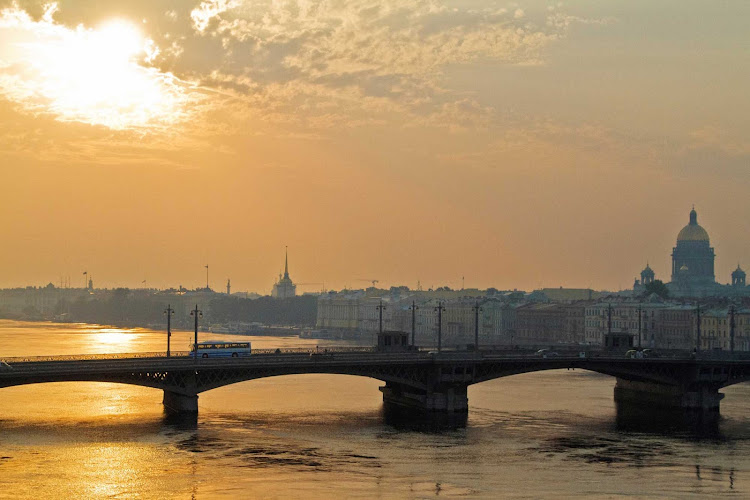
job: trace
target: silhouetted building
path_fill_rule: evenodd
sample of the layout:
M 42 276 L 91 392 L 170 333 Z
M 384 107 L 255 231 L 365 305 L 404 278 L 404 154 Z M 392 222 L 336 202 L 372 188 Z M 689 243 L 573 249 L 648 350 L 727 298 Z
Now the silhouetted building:
M 655 274 L 653 270 L 649 266 L 648 262 L 646 267 L 641 273 L 641 284 L 644 286 L 648 285 L 654 282 Z
M 714 266 L 715 253 L 710 244 L 709 236 L 705 229 L 697 223 L 697 212 L 693 208 L 689 215 L 689 222 L 679 233 L 677 237 L 677 243 L 673 250 L 672 257 L 672 281 L 684 283 L 693 286 L 711 285 L 715 283 Z
M 288 252 L 285 251 L 285 268 L 283 276 L 279 274 L 279 281 L 273 285 L 272 295 L 274 298 L 283 299 L 293 297 L 296 295 L 296 286 L 289 277 L 288 266 Z
M 697 213 L 694 208 L 690 211 L 688 224 L 682 228 L 678 234 L 676 244 L 671 255 L 672 259 L 671 280 L 667 285 L 670 295 L 674 297 L 692 297 L 749 296 L 750 291 L 745 282 L 745 272 L 739 267 L 731 274 L 731 286 L 716 282 L 714 265 L 715 261 L 715 255 L 714 248 L 710 246 L 710 239 L 707 231 L 697 223 Z M 638 294 L 642 294 L 648 284 L 654 282 L 656 277 L 654 272 L 648 265 L 641 273 L 641 280 L 636 279 L 632 290 Z
M 731 274 L 732 280 L 732 287 L 746 287 L 746 273 L 742 270 L 738 264 L 737 269 Z

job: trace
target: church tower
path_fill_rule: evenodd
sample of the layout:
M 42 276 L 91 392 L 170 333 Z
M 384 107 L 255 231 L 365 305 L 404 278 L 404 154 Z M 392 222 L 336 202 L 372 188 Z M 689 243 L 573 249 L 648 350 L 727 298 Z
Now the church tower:
M 641 273 L 641 285 L 645 286 L 653 283 L 655 278 L 655 274 L 653 270 L 649 266 L 648 262 L 646 267 Z
M 746 287 L 746 273 L 742 270 L 738 263 L 737 270 L 733 271 L 731 276 L 732 278 L 732 287 Z
M 293 297 L 296 295 L 296 286 L 290 278 L 288 268 L 288 251 L 285 246 L 285 267 L 283 276 L 279 275 L 279 281 L 273 285 L 272 296 L 275 298 L 283 299 Z

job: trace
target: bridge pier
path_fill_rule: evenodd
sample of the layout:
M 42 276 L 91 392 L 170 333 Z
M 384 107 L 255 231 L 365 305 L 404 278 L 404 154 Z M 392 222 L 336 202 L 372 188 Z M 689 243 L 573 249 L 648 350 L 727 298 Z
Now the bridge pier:
M 617 378 L 614 394 L 615 402 L 636 405 L 647 405 L 655 407 L 707 412 L 719 412 L 720 402 L 724 396 L 714 384 L 700 383 L 694 383 L 687 386 L 670 385 L 638 381 L 634 381 Z
M 188 395 L 166 390 L 164 390 L 163 404 L 166 410 L 171 413 L 198 413 L 198 395 Z
M 468 412 L 467 384 L 441 384 L 428 390 L 424 390 L 397 383 L 386 382 L 386 385 L 379 388 L 383 395 L 383 400 L 386 405 L 390 405 L 428 412 L 463 413 Z

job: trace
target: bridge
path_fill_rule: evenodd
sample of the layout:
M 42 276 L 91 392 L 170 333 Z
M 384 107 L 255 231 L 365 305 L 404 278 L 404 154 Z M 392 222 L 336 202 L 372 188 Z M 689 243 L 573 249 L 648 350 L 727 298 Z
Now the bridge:
M 292 349 L 258 350 L 248 357 L 194 359 L 184 352 L 167 358 L 163 353 L 15 358 L 6 358 L 0 365 L 0 388 L 48 382 L 91 381 L 139 385 L 163 390 L 165 409 L 177 412 L 198 412 L 198 394 L 212 389 L 249 380 L 275 376 L 312 373 L 353 375 L 373 378 L 385 382 L 381 389 L 385 403 L 428 411 L 449 412 L 466 412 L 468 408 L 467 389 L 469 385 L 512 375 L 553 369 L 581 369 L 616 377 L 615 399 L 619 401 L 713 412 L 718 410 L 723 395 L 718 391 L 723 387 L 750 380 L 750 360 L 693 359 L 689 356 L 652 359 L 631 359 L 602 353 L 575 353 L 547 358 L 507 351 L 444 351 L 439 353 L 426 351 L 380 352 L 375 348 L 330 348 L 325 350 Z

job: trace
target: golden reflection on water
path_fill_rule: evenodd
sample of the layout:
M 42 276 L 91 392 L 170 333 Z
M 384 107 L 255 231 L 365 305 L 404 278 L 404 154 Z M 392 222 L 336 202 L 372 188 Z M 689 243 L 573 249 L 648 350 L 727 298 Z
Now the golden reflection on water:
M 744 471 L 748 470 L 748 425 L 750 386 L 730 386 L 721 414 L 729 442 L 710 442 L 654 433 L 618 431 L 612 399 L 613 380 L 596 375 L 563 371 L 520 375 L 472 386 L 469 395 L 471 407 L 467 428 L 439 432 L 391 423 L 381 415 L 380 382 L 360 377 L 318 374 L 273 377 L 230 385 L 200 394 L 198 419 L 186 422 L 164 416 L 160 390 L 119 384 L 87 382 L 48 383 L 6 388 L 0 391 L 0 498 L 253 498 L 497 498 L 502 496 L 588 498 L 626 494 L 638 497 L 687 497 L 748 496 Z M 89 325 L 24 324 L 0 321 L 0 353 L 11 355 L 156 351 L 165 346 L 164 332 Z M 253 337 L 254 348 L 312 345 L 309 339 Z M 193 333 L 176 331 L 172 346 L 188 343 Z
M 132 494 L 139 490 L 139 470 L 150 465 L 147 449 L 129 444 L 96 443 L 86 447 L 76 448 L 80 455 L 79 460 L 74 461 L 81 465 L 81 471 L 85 479 L 81 484 L 83 496 L 110 497 L 126 494 Z
M 111 328 L 99 328 L 89 331 L 91 348 L 99 352 L 128 352 L 128 349 L 132 347 L 135 341 L 139 339 L 139 334 L 135 330 L 129 329 Z

